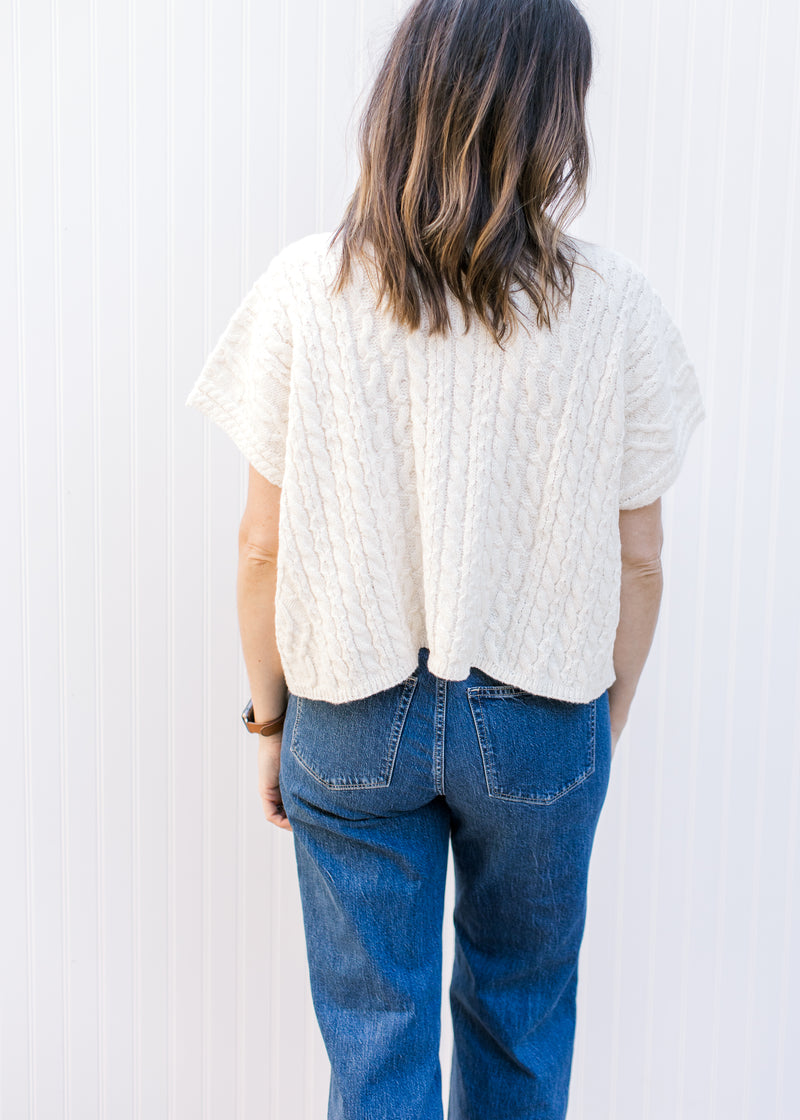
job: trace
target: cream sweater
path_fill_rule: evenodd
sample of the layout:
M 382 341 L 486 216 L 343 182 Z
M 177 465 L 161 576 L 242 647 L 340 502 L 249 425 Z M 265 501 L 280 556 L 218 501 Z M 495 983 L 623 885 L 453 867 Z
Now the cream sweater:
M 585 259 L 600 275 L 578 263 L 571 307 L 563 303 L 551 331 L 521 328 L 503 352 L 476 319 L 465 333 L 462 313 L 452 301 L 453 331 L 445 337 L 401 328 L 376 302 L 363 268 L 342 295 L 328 294 L 339 246 L 329 251 L 330 234 L 308 236 L 283 248 L 251 288 L 214 347 L 186 401 L 223 428 L 258 472 L 281 488 L 275 635 L 289 690 L 298 696 L 337 702 L 359 699 L 404 681 L 417 665 L 420 646 L 429 648 L 428 670 L 451 681 L 464 680 L 472 667 L 533 693 L 580 703 L 599 697 L 615 678 L 612 655 L 619 614 L 620 562 L 618 511 L 650 504 L 676 480 L 691 433 L 705 415 L 697 379 L 680 335 L 658 294 L 632 262 L 615 250 L 579 241 Z

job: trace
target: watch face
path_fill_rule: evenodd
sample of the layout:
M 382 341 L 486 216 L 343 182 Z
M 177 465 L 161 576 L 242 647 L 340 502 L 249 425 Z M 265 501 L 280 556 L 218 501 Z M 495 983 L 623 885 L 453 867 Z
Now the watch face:
M 249 699 L 242 713 L 242 720 L 245 725 L 250 722 L 253 722 L 253 710 L 252 699 Z

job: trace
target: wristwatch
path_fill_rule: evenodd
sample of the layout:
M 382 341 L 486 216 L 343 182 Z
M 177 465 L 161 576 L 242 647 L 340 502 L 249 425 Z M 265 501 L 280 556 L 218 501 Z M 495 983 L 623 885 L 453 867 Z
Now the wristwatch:
M 276 734 L 282 730 L 287 709 L 278 717 L 270 721 L 260 723 L 254 722 L 254 711 L 251 697 L 243 710 L 241 718 L 248 732 L 259 734 L 265 736 Z

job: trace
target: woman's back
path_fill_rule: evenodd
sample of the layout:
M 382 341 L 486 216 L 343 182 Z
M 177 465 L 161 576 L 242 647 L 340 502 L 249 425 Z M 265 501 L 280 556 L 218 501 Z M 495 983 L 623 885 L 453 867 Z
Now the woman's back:
M 430 331 L 423 308 L 421 328 L 411 331 L 378 302 L 367 270 L 356 261 L 348 284 L 335 291 L 340 246 L 326 232 L 286 245 L 255 284 L 233 316 L 187 400 L 216 419 L 265 478 L 282 487 L 275 632 L 288 687 L 301 696 L 339 702 L 365 697 L 409 677 L 423 645 L 430 649 L 430 672 L 447 679 L 464 681 L 473 666 L 533 693 L 575 702 L 592 700 L 614 681 L 613 648 L 618 617 L 620 572 L 619 510 L 646 505 L 664 492 L 677 475 L 689 437 L 704 415 L 698 384 L 677 329 L 642 271 L 619 252 L 575 239 L 574 290 L 545 328 L 535 326 L 535 307 L 518 288 L 513 301 L 523 313 L 515 333 L 500 346 L 484 323 L 474 317 L 466 330 L 458 302 L 448 294 L 451 330 Z
M 294 833 L 314 1005 L 331 1062 L 328 1120 L 441 1120 L 440 1021 L 443 900 L 450 845 L 454 858 L 456 951 L 450 989 L 453 1032 L 449 1115 L 565 1120 L 590 853 L 615 749 L 652 636 L 661 596 L 659 497 L 676 478 L 690 435 L 704 415 L 697 379 L 676 325 L 643 273 L 621 253 L 566 236 L 567 217 L 583 197 L 589 165 L 584 106 L 592 66 L 589 27 L 571 0 L 415 0 L 392 39 L 361 125 L 361 176 L 338 229 L 284 245 L 235 312 L 188 398 L 230 434 L 251 464 L 237 601 L 254 702 L 244 721 L 260 734 L 259 787 L 268 820 Z

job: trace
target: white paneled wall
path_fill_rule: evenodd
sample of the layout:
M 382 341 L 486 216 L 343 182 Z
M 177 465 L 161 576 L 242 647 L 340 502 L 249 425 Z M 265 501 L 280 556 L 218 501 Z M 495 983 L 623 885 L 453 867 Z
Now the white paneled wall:
M 324 1120 L 328 1066 L 310 1000 L 291 835 L 265 825 L 255 789 L 255 752 L 238 719 L 247 691 L 235 611 L 236 531 L 245 496 L 246 464 L 226 436 L 182 404 L 206 354 L 246 289 L 285 241 L 335 225 L 355 175 L 356 102 L 385 46 L 399 7 L 389 0 L 131 0 L 10 0 L 0 8 L 3 251 L 0 272 L 6 401 L 0 413 L 2 698 L 6 729 L 0 804 L 3 915 L 0 930 L 0 1117 L 14 1119 Z M 792 0 L 590 0 L 583 5 L 595 35 L 596 75 L 590 105 L 595 154 L 591 199 L 576 231 L 619 248 L 643 265 L 681 325 L 697 366 L 708 410 L 677 483 L 665 498 L 665 594 L 656 638 L 618 754 L 595 847 L 569 1120 L 799 1120 L 800 1092 L 794 1067 L 800 1041 L 799 824 L 800 520 L 800 364 L 796 334 L 800 289 L 800 13 Z M 441 1059 L 446 1082 L 451 1038 L 445 1000 Z M 453 958 L 450 909 L 444 918 L 446 968 Z

